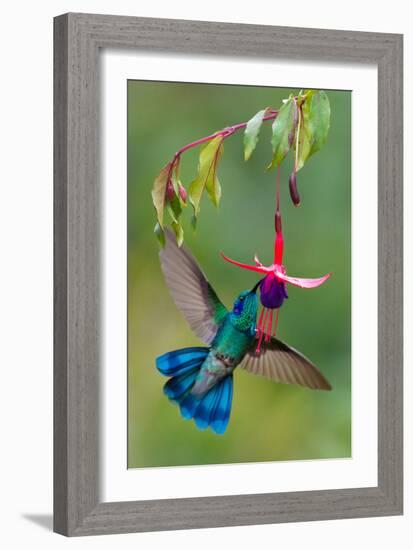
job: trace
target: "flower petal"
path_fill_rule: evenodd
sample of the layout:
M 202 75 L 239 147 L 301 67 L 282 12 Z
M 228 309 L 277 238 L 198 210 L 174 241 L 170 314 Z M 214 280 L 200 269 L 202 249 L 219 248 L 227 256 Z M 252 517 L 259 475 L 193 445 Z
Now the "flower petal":
M 308 279 L 310 278 L 301 278 L 291 277 L 284 274 L 280 271 L 276 271 L 275 274 L 277 278 L 288 283 L 301 288 L 306 288 L 308 289 L 317 287 L 324 283 L 331 275 L 333 273 L 329 273 L 322 277 L 318 278 Z
M 221 256 L 227 261 L 239 267 L 256 272 L 261 273 L 267 274 L 270 270 L 270 269 L 263 266 L 262 267 L 254 266 L 235 261 L 226 256 L 221 252 Z

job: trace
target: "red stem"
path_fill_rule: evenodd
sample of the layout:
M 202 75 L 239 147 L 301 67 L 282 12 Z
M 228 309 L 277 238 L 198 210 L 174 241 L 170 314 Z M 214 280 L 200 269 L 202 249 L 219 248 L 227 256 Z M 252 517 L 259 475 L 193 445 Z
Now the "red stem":
M 195 147 L 213 139 L 217 137 L 222 136 L 224 139 L 237 131 L 241 129 L 246 128 L 248 122 L 244 122 L 223 129 L 186 145 L 177 151 L 174 156 L 173 163 L 180 158 L 181 154 L 191 148 Z M 278 111 L 273 111 L 264 117 L 263 121 L 273 120 L 278 116 Z

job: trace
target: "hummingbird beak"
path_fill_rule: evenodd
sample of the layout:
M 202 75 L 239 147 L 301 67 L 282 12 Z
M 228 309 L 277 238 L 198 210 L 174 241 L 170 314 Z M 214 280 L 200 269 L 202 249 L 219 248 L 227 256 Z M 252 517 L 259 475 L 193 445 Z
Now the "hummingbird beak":
M 252 289 L 251 289 L 250 293 L 253 293 L 251 294 L 255 293 L 261 282 L 261 281 L 260 279 Z

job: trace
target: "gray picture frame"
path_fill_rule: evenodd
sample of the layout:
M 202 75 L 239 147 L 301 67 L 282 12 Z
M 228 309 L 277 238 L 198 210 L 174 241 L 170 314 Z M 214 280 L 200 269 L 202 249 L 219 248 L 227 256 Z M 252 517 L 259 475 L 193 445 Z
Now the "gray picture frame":
M 54 19 L 54 293 L 54 531 L 68 536 L 216 527 L 403 514 L 402 387 L 402 35 L 390 34 L 129 17 L 70 13 Z M 279 58 L 374 64 L 378 67 L 378 439 L 378 483 L 376 487 L 313 491 L 141 501 L 127 502 L 101 502 L 99 492 L 100 459 L 99 451 L 100 272 L 99 96 L 99 51 L 105 48 L 130 48 L 160 52 L 190 52 L 195 55 L 246 56 L 253 58 Z

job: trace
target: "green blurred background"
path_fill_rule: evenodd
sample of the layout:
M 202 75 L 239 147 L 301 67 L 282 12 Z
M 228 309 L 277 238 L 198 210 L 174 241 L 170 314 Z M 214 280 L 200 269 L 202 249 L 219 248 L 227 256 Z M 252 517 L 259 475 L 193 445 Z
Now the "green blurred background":
M 281 164 L 281 200 L 285 246 L 284 264 L 291 276 L 316 277 L 332 271 L 334 276 L 324 285 L 311 291 L 288 286 L 289 298 L 281 309 L 277 336 L 310 357 L 332 384 L 333 392 L 319 392 L 293 386 L 277 384 L 239 369 L 235 371 L 233 408 L 229 425 L 224 437 L 198 430 L 193 422 L 181 419 L 178 408 L 163 395 L 162 387 L 166 380 L 155 369 L 155 357 L 167 351 L 193 345 L 201 345 L 172 301 L 164 282 L 158 261 L 158 244 L 153 232 L 155 217 L 150 193 L 154 177 L 180 147 L 223 127 L 247 120 L 259 110 L 268 106 L 278 109 L 283 98 L 299 89 L 223 85 L 128 81 L 128 468 L 145 467 L 349 457 L 351 451 L 351 92 L 327 91 L 331 106 L 331 127 L 327 143 L 296 176 L 303 205 L 299 209 L 292 206 L 288 191 L 288 178 L 292 165 L 291 156 Z M 256 275 L 227 264 L 218 256 L 221 250 L 234 259 L 251 263 L 255 252 L 265 265 L 272 262 L 275 173 L 263 170 L 271 158 L 271 123 L 264 123 L 257 149 L 246 164 L 243 159 L 243 133 L 239 132 L 226 140 L 224 153 L 218 171 L 223 193 L 219 211 L 204 196 L 196 235 L 190 227 L 191 207 L 184 212 L 185 239 L 223 302 L 229 307 L 238 293 L 256 283 Z M 199 149 L 194 149 L 182 155 L 181 179 L 187 187 L 196 174 Z

